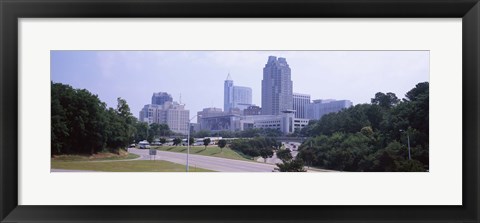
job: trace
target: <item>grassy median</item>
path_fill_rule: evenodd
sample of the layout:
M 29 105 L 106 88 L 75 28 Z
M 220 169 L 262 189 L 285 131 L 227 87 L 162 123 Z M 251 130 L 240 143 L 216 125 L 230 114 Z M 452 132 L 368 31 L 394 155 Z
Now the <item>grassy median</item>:
M 138 158 L 139 156 L 122 150 L 118 153 L 120 154 L 105 152 L 99 153 L 91 155 L 55 155 L 52 159 L 52 160 L 59 161 L 92 161 L 113 160 L 128 160 Z
M 93 161 L 58 161 L 52 160 L 51 167 L 53 169 L 81 170 L 97 171 L 110 172 L 185 172 L 185 165 L 173 163 L 172 162 L 157 160 L 156 161 L 150 160 L 117 161 L 91 162 Z M 213 172 L 213 171 L 192 166 L 189 169 L 190 172 Z
M 209 156 L 224 158 L 231 159 L 248 161 L 252 161 L 252 159 L 244 155 L 242 155 L 234 151 L 229 148 L 223 148 L 223 150 L 217 146 L 207 146 L 205 149 L 205 146 L 191 146 L 190 149 L 190 154 Z M 152 147 L 154 148 L 163 151 L 173 152 L 186 153 L 187 151 L 187 147 L 185 146 L 159 146 L 157 147 Z

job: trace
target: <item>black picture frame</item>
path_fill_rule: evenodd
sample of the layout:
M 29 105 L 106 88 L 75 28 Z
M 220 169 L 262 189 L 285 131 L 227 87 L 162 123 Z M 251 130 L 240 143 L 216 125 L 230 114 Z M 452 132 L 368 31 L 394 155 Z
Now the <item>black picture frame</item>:
M 479 222 L 479 213 L 480 187 L 479 182 L 480 158 L 478 150 L 479 146 L 479 103 L 480 6 L 477 0 L 278 0 L 121 0 L 117 1 L 99 0 L 0 0 L 0 33 L 1 39 L 0 62 L 0 104 L 0 222 L 171 222 L 473 222 Z M 463 70 L 462 78 L 463 160 L 462 193 L 463 205 L 459 206 L 220 206 L 34 206 L 18 205 L 18 105 L 18 18 L 75 18 L 77 17 L 89 18 L 176 17 L 206 17 L 217 18 L 238 17 L 261 18 L 328 17 L 367 18 L 462 18 Z

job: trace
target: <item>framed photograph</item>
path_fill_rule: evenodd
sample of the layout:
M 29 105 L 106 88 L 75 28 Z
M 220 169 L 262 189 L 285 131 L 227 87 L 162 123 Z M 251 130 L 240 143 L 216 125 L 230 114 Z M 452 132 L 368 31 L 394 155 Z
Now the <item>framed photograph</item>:
M 479 215 L 478 89 L 479 83 L 479 6 L 477 0 L 467 1 L 293 1 L 242 2 L 232 1 L 93 1 L 83 0 L 47 1 L 1 1 L 1 104 L 0 121 L 1 181 L 0 218 L 2 222 L 103 222 L 196 222 L 313 222 L 479 222 Z

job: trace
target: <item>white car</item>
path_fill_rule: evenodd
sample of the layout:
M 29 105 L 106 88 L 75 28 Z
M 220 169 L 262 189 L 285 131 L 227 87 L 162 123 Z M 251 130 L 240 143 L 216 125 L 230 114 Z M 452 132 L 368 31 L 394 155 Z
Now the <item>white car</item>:
M 149 145 L 148 141 L 144 140 L 144 141 L 139 142 L 139 148 L 142 149 L 146 149 L 150 148 L 150 143 Z

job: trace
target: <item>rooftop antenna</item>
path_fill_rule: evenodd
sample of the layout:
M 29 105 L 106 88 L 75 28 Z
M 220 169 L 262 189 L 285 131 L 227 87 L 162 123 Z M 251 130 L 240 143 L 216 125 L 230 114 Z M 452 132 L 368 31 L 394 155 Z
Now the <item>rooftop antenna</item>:
M 229 71 L 226 79 L 227 80 L 232 80 L 231 77 L 230 73 Z
M 180 104 L 182 104 L 181 99 L 181 94 L 180 92 L 179 103 Z

